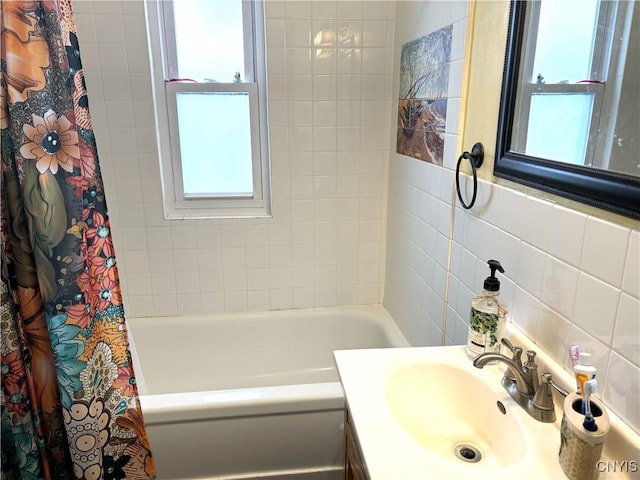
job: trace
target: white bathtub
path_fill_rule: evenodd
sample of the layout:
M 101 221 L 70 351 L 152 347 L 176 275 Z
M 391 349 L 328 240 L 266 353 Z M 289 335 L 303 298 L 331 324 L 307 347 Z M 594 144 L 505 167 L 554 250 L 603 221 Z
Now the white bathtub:
M 334 350 L 344 349 L 409 346 L 383 306 L 362 306 L 184 317 L 134 318 L 127 320 L 134 346 L 134 360 L 144 416 L 158 472 L 158 479 L 252 479 L 256 478 L 322 480 L 340 479 L 343 460 L 343 416 L 344 400 L 332 356 Z

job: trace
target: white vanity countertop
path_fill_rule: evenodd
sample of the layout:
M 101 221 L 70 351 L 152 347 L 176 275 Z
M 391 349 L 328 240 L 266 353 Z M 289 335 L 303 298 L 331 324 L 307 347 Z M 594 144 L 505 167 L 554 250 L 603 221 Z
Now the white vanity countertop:
M 509 395 L 500 384 L 505 368 L 505 364 L 489 365 L 477 370 L 466 356 L 463 346 L 448 347 L 420 347 L 335 351 L 334 355 L 351 417 L 371 480 L 406 480 L 430 478 L 465 479 L 473 478 L 510 479 L 516 478 L 561 479 L 566 478 L 558 462 L 560 439 L 559 427 L 562 414 L 561 408 L 556 408 L 557 421 L 551 424 L 539 422 L 531 418 Z M 526 435 L 522 457 L 496 469 L 496 459 L 489 459 L 483 467 L 484 460 L 474 464 L 464 462 L 455 458 L 439 456 L 417 441 L 400 426 L 389 406 L 387 399 L 388 382 L 394 373 L 407 366 L 426 362 L 434 362 L 458 368 L 478 377 L 491 389 L 496 401 L 501 401 Z M 470 388 L 467 398 L 470 409 L 474 407 L 474 392 Z M 440 387 L 445 390 L 448 385 L 444 384 Z M 621 479 L 626 476 L 615 476 Z
M 557 461 L 559 442 L 559 420 L 554 424 L 544 424 L 531 419 L 511 398 L 500 384 L 505 365 L 486 366 L 481 370 L 474 368 L 464 352 L 464 347 L 425 347 L 338 351 L 334 354 L 351 417 L 371 480 L 405 480 L 430 478 L 464 479 L 475 478 L 507 479 L 524 478 L 523 474 L 532 474 L 537 478 L 564 478 L 563 473 Z M 523 422 L 525 430 L 538 440 L 527 439 L 525 451 L 529 453 L 523 461 L 498 470 L 484 466 L 483 461 L 473 464 L 464 462 L 451 457 L 441 458 L 416 441 L 400 427 L 389 408 L 387 401 L 387 383 L 392 374 L 407 365 L 436 360 L 483 376 L 495 395 L 495 400 L 503 403 L 509 412 L 518 415 L 518 421 Z M 468 391 L 469 408 L 474 408 L 474 391 Z M 534 441 L 537 446 L 532 456 Z M 436 416 L 440 412 L 431 412 Z

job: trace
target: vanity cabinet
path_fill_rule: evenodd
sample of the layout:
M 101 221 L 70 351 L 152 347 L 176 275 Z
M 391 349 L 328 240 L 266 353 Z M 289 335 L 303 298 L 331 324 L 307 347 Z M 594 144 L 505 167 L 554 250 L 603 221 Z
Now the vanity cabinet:
M 345 440 L 345 459 L 344 480 L 369 480 L 369 477 L 355 431 L 351 421 L 348 408 L 345 408 L 345 418 L 344 422 Z

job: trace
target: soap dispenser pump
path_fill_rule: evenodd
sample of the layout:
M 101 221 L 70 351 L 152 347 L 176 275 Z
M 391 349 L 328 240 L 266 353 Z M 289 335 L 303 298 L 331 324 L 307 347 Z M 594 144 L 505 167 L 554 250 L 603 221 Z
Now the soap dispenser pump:
M 468 338 L 466 350 L 469 357 L 473 358 L 482 353 L 493 352 L 500 353 L 500 342 L 503 332 L 506 319 L 507 309 L 499 302 L 498 298 L 500 291 L 500 281 L 496 276 L 496 271 L 505 272 L 500 262 L 496 260 L 489 260 L 490 276 L 484 279 L 483 294 L 474 296 L 471 306 Z

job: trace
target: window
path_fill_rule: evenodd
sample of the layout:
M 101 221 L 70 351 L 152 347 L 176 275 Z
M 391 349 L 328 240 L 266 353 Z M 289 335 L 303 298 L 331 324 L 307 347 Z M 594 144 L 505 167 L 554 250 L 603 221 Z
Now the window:
M 602 135 L 607 130 L 600 125 L 600 113 L 603 107 L 612 40 L 612 26 L 615 19 L 615 5 L 609 1 L 591 0 L 568 0 L 561 2 L 549 0 L 531 1 L 527 19 L 530 40 L 525 45 L 521 75 L 521 93 L 517 104 L 521 121 L 514 133 L 513 150 L 535 157 L 555 160 L 576 165 L 593 165 L 596 158 L 602 159 Z
M 148 1 L 146 6 L 152 57 L 153 92 L 155 105 L 165 216 L 169 218 L 195 218 L 265 216 L 270 215 L 270 199 L 264 31 L 264 6 L 262 1 L 224 0 Z

